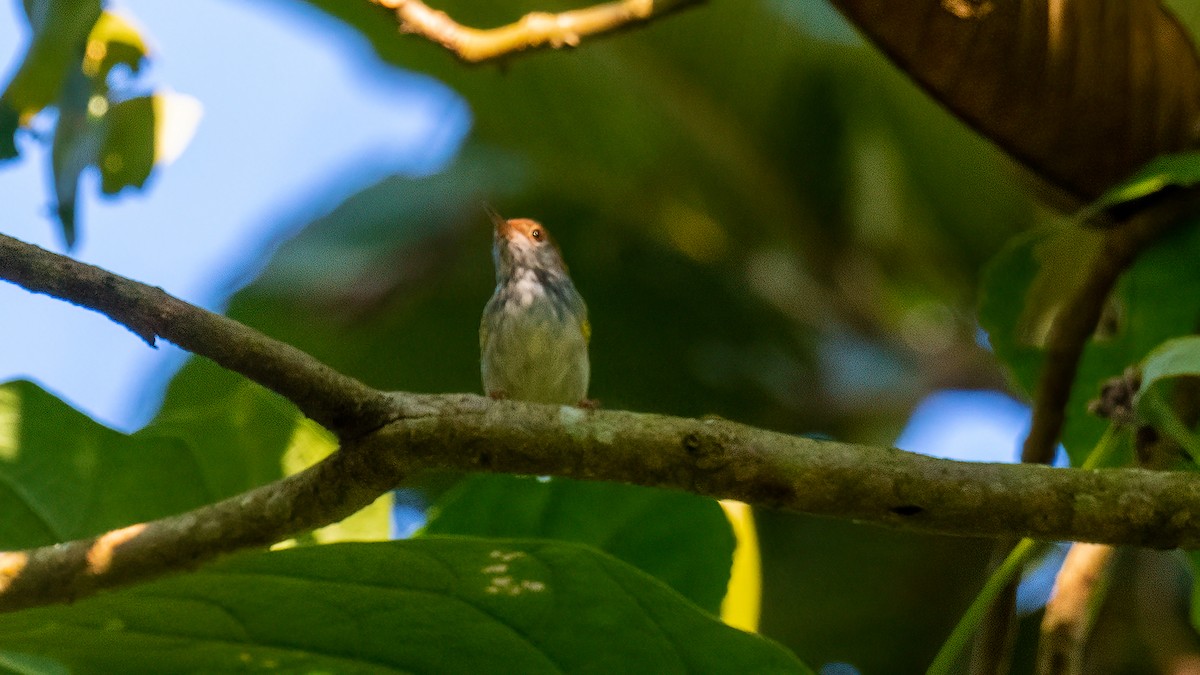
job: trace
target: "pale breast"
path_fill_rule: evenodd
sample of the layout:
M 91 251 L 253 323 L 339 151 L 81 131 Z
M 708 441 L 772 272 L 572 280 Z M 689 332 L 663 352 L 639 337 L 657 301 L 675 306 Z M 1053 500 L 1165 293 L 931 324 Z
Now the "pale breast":
M 586 399 L 590 369 L 587 350 L 587 340 L 582 331 L 583 318 L 562 302 L 553 302 L 543 293 L 525 286 L 521 288 L 510 288 L 508 294 L 499 290 L 489 303 L 484 315 L 493 317 L 483 332 L 481 370 L 485 391 L 489 394 L 536 402 L 574 405 Z

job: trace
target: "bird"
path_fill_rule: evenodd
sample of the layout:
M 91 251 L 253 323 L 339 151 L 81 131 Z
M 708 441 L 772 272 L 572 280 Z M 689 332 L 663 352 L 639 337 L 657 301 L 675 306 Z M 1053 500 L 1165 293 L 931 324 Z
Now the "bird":
M 543 225 L 528 218 L 503 218 L 493 208 L 484 205 L 493 225 L 493 258 L 496 276 L 495 290 L 484 309 L 480 324 L 481 374 L 485 393 L 495 399 L 510 399 L 541 403 L 595 407 L 587 397 L 590 374 L 588 348 L 591 332 L 586 303 L 575 287 L 557 244 Z

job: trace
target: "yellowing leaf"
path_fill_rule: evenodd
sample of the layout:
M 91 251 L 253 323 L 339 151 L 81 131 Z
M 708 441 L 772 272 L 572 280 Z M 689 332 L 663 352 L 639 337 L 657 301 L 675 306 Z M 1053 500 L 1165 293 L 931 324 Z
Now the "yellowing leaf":
M 142 35 L 142 31 L 132 19 L 116 12 L 104 11 L 93 27 L 88 37 L 82 67 L 84 73 L 93 78 L 105 78 L 115 65 L 122 64 L 127 66 L 135 73 L 139 71 L 143 61 L 149 52 L 149 48 Z
M 726 624 L 750 632 L 757 632 L 761 614 L 762 580 L 761 559 L 752 509 L 748 504 L 732 500 L 721 500 L 720 504 L 729 520 L 736 539 L 736 544 L 727 592 L 721 606 L 721 618 Z
M 393 499 L 390 492 L 383 495 L 372 504 L 341 521 L 314 531 L 311 536 L 319 543 L 329 543 L 343 541 L 375 541 L 390 539 L 390 523 Z M 304 419 L 297 424 L 291 443 L 283 455 L 281 462 L 285 474 L 290 475 L 304 470 L 324 459 L 337 449 L 336 439 L 327 431 L 310 420 Z M 296 539 L 276 544 L 275 548 L 286 548 L 296 545 Z

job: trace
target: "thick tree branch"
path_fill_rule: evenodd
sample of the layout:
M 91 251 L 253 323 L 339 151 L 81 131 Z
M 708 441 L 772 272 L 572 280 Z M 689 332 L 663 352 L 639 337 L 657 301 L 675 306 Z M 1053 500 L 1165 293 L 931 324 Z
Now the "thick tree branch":
M 337 373 L 308 356 L 236 322 L 192 306 L 155 289 L 0 235 L 0 278 L 98 310 L 150 340 L 160 335 L 277 391 L 341 435 L 344 447 L 312 469 L 237 497 L 178 516 L 119 530 L 96 538 L 0 556 L 0 610 L 69 600 L 95 591 L 186 568 L 240 548 L 260 546 L 338 520 L 376 498 L 412 470 L 437 467 L 598 479 L 677 489 L 759 505 L 954 535 L 1064 539 L 1161 547 L 1200 547 L 1200 479 L 1194 474 L 1133 469 L 1085 471 L 1030 465 L 975 464 L 941 460 L 892 449 L 814 440 L 753 428 L 721 419 L 690 419 L 617 411 L 593 411 L 457 395 L 384 394 Z
M 477 63 L 495 59 L 528 49 L 549 47 L 556 48 L 577 46 L 583 38 L 606 33 L 649 21 L 659 16 L 696 4 L 703 0 L 619 0 L 562 13 L 532 12 L 513 23 L 492 29 L 476 29 L 457 23 L 445 13 L 431 8 L 419 0 L 370 0 L 377 4 L 394 11 L 403 31 L 420 35 L 443 46 L 464 62 Z
M 195 566 L 226 552 L 267 544 L 305 530 L 336 521 L 375 499 L 411 470 L 434 467 L 599 479 L 678 489 L 760 505 L 944 534 L 992 537 L 1026 535 L 1042 539 L 1071 539 L 1161 547 L 1200 547 L 1200 481 L 1194 473 L 1119 469 L 1087 471 L 1030 465 L 964 463 L 927 457 L 894 449 L 843 444 L 776 433 L 718 419 L 688 419 L 619 411 L 595 411 L 489 399 L 472 395 L 392 394 L 396 420 L 350 444 L 308 471 L 196 511 L 90 539 L 0 556 L 0 611 L 75 598 L 105 588 Z
M 384 424 L 391 408 L 383 394 L 326 366 L 298 349 L 270 338 L 238 322 L 188 304 L 155 287 L 137 283 L 104 270 L 0 234 L 0 276 L 33 292 L 42 293 L 103 313 L 153 346 L 159 336 L 193 353 L 201 355 L 276 392 L 295 403 L 304 414 L 346 439 Z

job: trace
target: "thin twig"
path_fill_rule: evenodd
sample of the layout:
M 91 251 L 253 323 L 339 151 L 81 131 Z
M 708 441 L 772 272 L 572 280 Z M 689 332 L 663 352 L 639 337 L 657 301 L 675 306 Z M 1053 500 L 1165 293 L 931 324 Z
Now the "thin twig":
M 583 38 L 608 33 L 649 21 L 655 18 L 699 3 L 703 0 L 619 0 L 561 13 L 531 12 L 513 23 L 492 29 L 477 29 L 460 24 L 443 12 L 431 8 L 419 0 L 370 0 L 376 4 L 394 11 L 403 31 L 419 35 L 446 48 L 464 62 L 477 63 L 495 59 L 529 49 L 573 47 L 578 46 Z

